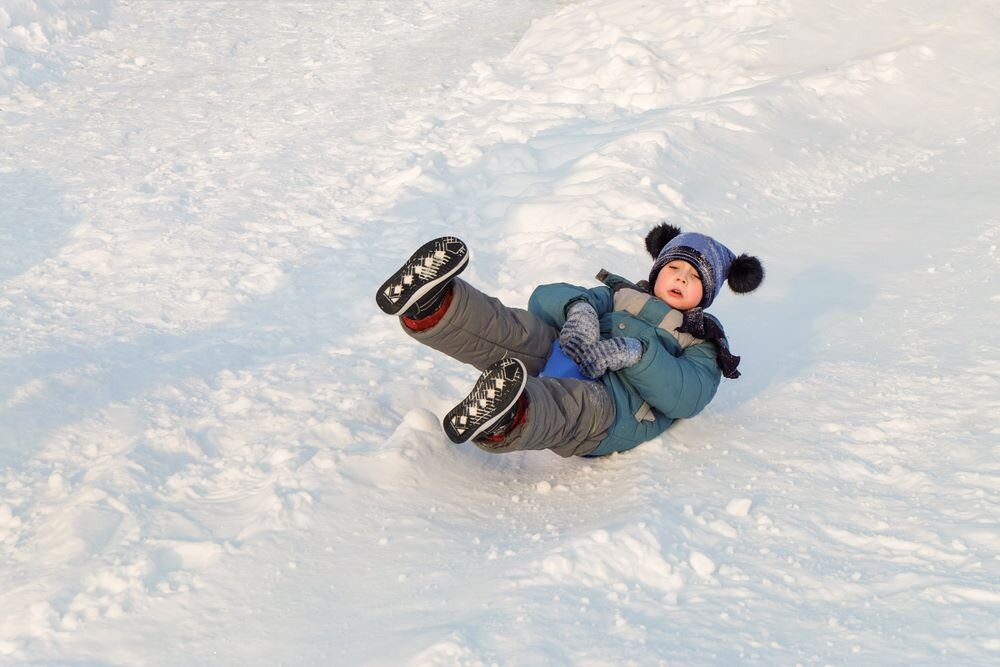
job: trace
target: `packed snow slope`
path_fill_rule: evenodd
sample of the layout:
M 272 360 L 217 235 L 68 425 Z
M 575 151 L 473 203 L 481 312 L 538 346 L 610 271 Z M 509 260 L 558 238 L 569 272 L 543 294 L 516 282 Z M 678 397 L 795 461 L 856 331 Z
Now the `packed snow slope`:
M 696 0 L 264 2 L 0 0 L 0 665 L 996 665 L 1000 659 L 1000 166 L 1000 5 L 990 0 Z M 592 286 L 600 268 L 640 279 L 649 270 L 642 237 L 663 219 L 763 258 L 768 278 L 753 295 L 722 294 L 712 310 L 725 324 L 744 377 L 724 383 L 708 410 L 626 455 L 568 461 L 544 451 L 496 456 L 446 441 L 437 419 L 473 385 L 475 371 L 412 343 L 373 303 L 374 289 L 421 241 L 445 233 L 459 234 L 473 248 L 468 280 L 514 306 L 524 306 L 534 285 L 561 280 Z

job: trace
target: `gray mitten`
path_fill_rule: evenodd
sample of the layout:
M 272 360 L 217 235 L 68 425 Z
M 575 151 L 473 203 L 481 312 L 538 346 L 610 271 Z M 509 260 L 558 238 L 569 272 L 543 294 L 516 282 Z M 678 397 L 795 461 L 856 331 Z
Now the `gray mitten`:
M 578 361 L 581 373 L 593 379 L 598 379 L 608 371 L 616 371 L 634 365 L 641 359 L 643 351 L 642 343 L 637 339 L 629 337 L 615 338 L 600 340 L 584 350 L 582 359 Z
M 567 319 L 559 334 L 559 343 L 564 353 L 576 363 L 580 364 L 586 349 L 600 340 L 599 320 L 595 309 L 587 301 L 577 301 L 572 304 L 567 311 Z

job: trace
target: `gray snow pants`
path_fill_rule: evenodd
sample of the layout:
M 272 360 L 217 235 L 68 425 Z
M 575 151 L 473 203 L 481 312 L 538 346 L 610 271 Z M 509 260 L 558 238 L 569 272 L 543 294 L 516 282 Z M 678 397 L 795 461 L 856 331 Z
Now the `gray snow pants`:
M 615 418 L 615 407 L 611 396 L 601 383 L 573 379 L 536 377 L 544 366 L 558 331 L 527 310 L 506 307 L 497 299 L 484 294 L 460 279 L 453 280 L 453 300 L 441 320 L 432 328 L 419 332 L 411 330 L 401 323 L 403 330 L 414 339 L 457 360 L 470 364 L 481 371 L 493 363 L 507 356 L 519 358 L 530 373 L 525 390 L 529 401 L 526 421 L 498 444 L 474 443 L 482 449 L 491 452 L 549 449 L 564 457 L 591 453 L 606 435 Z

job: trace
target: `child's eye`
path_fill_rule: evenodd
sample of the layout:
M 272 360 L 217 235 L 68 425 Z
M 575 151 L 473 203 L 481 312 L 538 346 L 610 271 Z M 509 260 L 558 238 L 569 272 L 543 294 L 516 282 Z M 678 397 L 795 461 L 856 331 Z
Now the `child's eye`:
M 696 280 L 701 281 L 701 275 L 696 272 L 692 274 L 692 278 Z

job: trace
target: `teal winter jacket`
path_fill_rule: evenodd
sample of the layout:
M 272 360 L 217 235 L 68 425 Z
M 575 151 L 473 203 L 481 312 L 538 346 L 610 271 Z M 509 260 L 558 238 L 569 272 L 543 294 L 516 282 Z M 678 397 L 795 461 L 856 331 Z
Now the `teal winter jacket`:
M 616 407 L 616 418 L 606 437 L 591 455 L 595 456 L 625 451 L 659 435 L 677 419 L 693 417 L 713 399 L 721 379 L 715 344 L 676 331 L 683 319 L 683 314 L 619 277 L 611 275 L 604 278 L 606 285 L 590 289 L 563 283 L 542 285 L 535 289 L 529 301 L 528 310 L 559 330 L 565 323 L 567 306 L 579 300 L 586 300 L 598 313 L 602 338 L 631 337 L 642 341 L 644 351 L 640 361 L 633 366 L 605 374 L 600 380 L 612 396 Z

